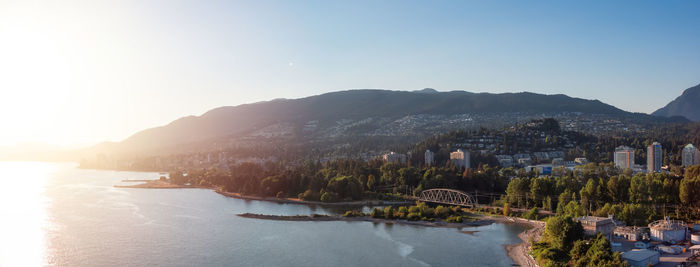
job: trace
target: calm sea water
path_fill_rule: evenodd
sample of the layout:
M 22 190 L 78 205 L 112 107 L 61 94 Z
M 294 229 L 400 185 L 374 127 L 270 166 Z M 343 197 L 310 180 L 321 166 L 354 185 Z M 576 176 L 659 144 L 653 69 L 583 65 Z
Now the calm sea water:
M 257 220 L 238 217 L 239 212 L 287 215 L 320 213 L 332 214 L 340 211 L 302 205 L 248 201 L 224 197 L 209 190 L 197 189 L 124 189 L 112 187 L 124 179 L 157 179 L 157 173 L 80 170 L 73 164 L 7 162 L 0 164 L 0 213 L 0 266 L 314 266 L 511 266 L 512 262 L 506 255 L 504 244 L 520 242 L 516 235 L 523 230 L 522 226 L 498 224 L 464 229 L 478 232 L 472 235 L 460 233 L 458 229 L 446 229 L 364 222 L 292 222 Z

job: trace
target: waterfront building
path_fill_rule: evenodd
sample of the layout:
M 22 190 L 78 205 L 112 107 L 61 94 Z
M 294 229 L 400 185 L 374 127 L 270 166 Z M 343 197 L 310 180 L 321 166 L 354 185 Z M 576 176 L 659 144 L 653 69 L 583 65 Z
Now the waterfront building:
M 402 163 L 400 164 L 406 163 L 406 160 L 407 158 L 405 154 L 394 153 L 393 151 L 389 153 L 383 155 L 383 160 L 387 163 Z
M 682 153 L 682 165 L 685 167 L 700 164 L 700 154 L 698 151 L 698 149 L 691 144 L 688 144 L 683 148 Z
M 425 158 L 425 166 L 434 166 L 435 162 L 434 161 L 434 154 L 432 151 L 428 150 L 427 149 L 424 156 Z
M 616 148 L 615 153 L 614 159 L 615 165 L 616 166 L 621 169 L 632 169 L 632 168 L 634 164 L 634 149 L 626 146 L 620 146 Z
M 656 142 L 653 143 L 647 147 L 647 169 L 649 173 L 659 172 L 661 171 L 662 161 L 662 147 L 660 143 Z
M 469 151 L 463 151 L 462 149 L 458 149 L 457 151 L 450 153 L 450 160 L 454 165 L 455 167 L 469 169 L 470 167 L 470 156 Z

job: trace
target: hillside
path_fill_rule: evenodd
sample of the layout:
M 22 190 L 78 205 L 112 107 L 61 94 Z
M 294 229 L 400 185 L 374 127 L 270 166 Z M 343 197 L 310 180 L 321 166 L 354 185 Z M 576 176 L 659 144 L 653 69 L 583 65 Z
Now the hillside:
M 574 98 L 563 95 L 545 95 L 525 92 L 496 94 L 458 91 L 442 92 L 427 90 L 413 92 L 380 90 L 349 90 L 296 99 L 285 99 L 216 108 L 200 116 L 189 116 L 174 121 L 167 125 L 141 131 L 119 143 L 97 146 L 94 150 L 109 153 L 135 153 L 139 154 L 170 153 L 185 149 L 193 151 L 219 148 L 223 145 L 231 147 L 266 145 L 272 140 L 286 142 L 327 141 L 326 145 L 333 145 L 338 139 L 346 143 L 348 139 L 395 136 L 404 136 L 409 140 L 449 130 L 473 127 L 506 125 L 544 116 L 558 116 L 564 119 L 590 115 L 606 119 L 611 118 L 636 121 L 658 120 L 658 118 L 642 114 L 629 113 L 599 101 Z
M 671 102 L 664 107 L 652 113 L 652 115 L 668 117 L 677 116 L 682 116 L 689 119 L 693 121 L 700 121 L 700 84 L 693 87 L 686 89 L 681 95 Z

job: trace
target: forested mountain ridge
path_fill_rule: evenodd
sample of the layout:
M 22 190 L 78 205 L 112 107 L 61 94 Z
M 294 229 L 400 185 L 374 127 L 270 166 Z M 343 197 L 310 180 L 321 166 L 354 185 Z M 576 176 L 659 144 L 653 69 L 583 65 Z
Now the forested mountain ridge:
M 293 141 L 308 140 L 326 140 L 340 137 L 346 138 L 386 136 L 422 137 L 448 130 L 487 125 L 507 124 L 539 117 L 566 114 L 580 115 L 585 114 L 643 122 L 668 120 L 643 114 L 627 112 L 599 101 L 568 97 L 562 94 L 546 95 L 526 92 L 494 94 L 488 93 L 474 93 L 462 91 L 440 92 L 425 90 L 413 92 L 365 89 L 334 92 L 297 99 L 282 99 L 235 106 L 226 106 L 213 109 L 200 116 L 188 116 L 174 121 L 167 125 L 144 130 L 118 143 L 105 144 L 95 147 L 93 151 L 112 153 L 127 152 L 152 154 L 164 149 L 172 152 L 178 145 L 199 143 L 189 147 L 201 147 L 203 143 L 231 144 L 235 140 L 237 146 L 241 145 L 241 139 L 280 138 Z
M 695 86 L 687 89 L 678 97 L 674 100 L 663 107 L 652 113 L 652 115 L 668 117 L 675 116 L 682 116 L 693 121 L 700 121 L 700 84 Z

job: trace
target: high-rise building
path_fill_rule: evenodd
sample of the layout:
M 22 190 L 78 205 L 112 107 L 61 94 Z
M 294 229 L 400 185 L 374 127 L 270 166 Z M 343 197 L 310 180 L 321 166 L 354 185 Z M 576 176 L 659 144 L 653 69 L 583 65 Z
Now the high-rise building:
M 426 150 L 425 155 L 425 166 L 433 166 L 434 164 L 434 153 L 429 150 Z
M 687 144 L 682 151 L 682 165 L 685 167 L 700 164 L 700 154 L 697 148 L 692 145 L 693 144 Z
M 647 147 L 647 169 L 649 173 L 657 172 L 661 172 L 662 160 L 662 147 L 660 143 L 656 142 L 653 143 Z
M 450 161 L 458 168 L 462 168 L 469 169 L 470 167 L 470 156 L 469 151 L 464 151 L 461 149 L 459 149 L 455 152 L 450 153 Z
M 634 164 L 634 149 L 626 146 L 620 146 L 615 149 L 614 162 L 617 167 L 624 170 L 625 169 L 632 169 L 632 168 Z

